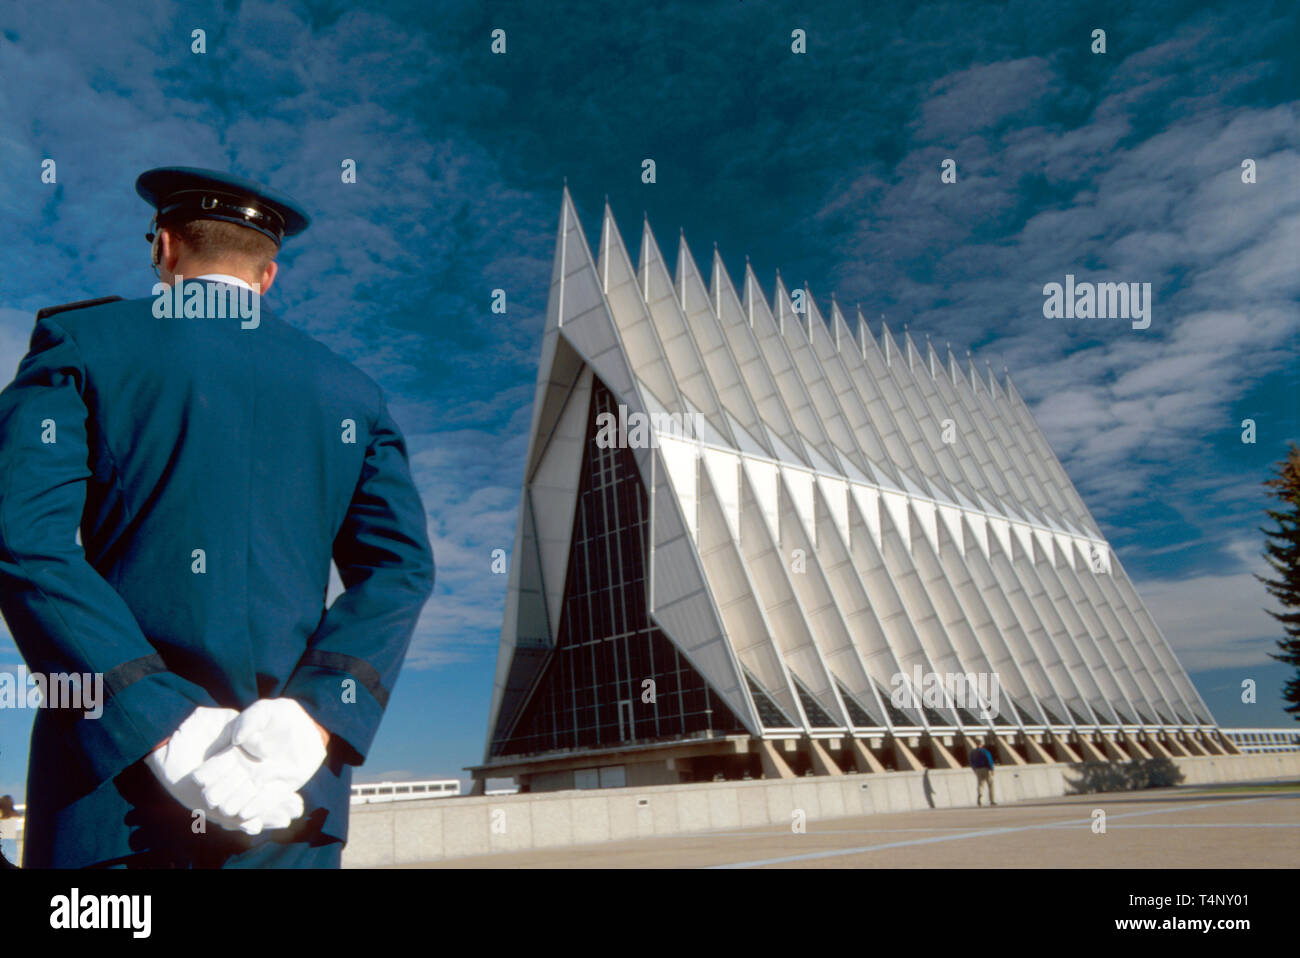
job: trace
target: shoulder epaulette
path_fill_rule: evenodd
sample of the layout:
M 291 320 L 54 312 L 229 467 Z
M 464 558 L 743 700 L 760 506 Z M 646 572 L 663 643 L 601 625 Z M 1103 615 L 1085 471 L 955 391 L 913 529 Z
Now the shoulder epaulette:
M 42 308 L 35 314 L 38 321 L 57 314 L 74 310 L 92 307 L 122 300 L 121 296 L 110 296 L 106 297 L 75 302 Z

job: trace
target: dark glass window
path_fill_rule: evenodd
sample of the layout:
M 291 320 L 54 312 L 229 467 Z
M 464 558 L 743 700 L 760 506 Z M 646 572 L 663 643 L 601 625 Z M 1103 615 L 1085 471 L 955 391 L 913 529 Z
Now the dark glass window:
M 950 712 L 946 708 L 944 711 L 945 714 L 941 714 L 933 708 L 923 705 L 922 708 L 926 719 L 930 726 L 935 727 L 948 727 L 953 726 L 954 722 Z
M 918 727 L 922 725 L 920 718 L 914 711 L 906 710 L 894 703 L 890 690 L 878 685 L 878 691 L 881 699 L 889 715 L 890 720 L 894 726 L 909 727 Z
M 586 445 L 557 641 L 508 733 L 493 742 L 493 756 L 673 739 L 702 734 L 742 734 L 746 731 L 726 705 L 648 617 L 646 571 L 649 541 L 649 504 L 631 449 L 598 447 L 596 417 L 604 411 L 617 416 L 617 401 L 598 379 L 593 379 Z M 654 681 L 654 702 L 642 702 L 646 679 Z
M 870 728 L 885 728 L 883 721 L 877 718 L 841 685 L 839 690 L 851 720 L 855 727 Z
M 792 674 L 793 680 L 800 698 L 800 703 L 812 728 L 833 728 L 842 727 L 841 723 L 834 722 L 831 717 L 820 705 L 802 682 Z
M 1117 720 L 1112 706 L 1107 702 L 1095 702 L 1091 704 L 1094 712 L 1102 723 L 1109 724 L 1116 724 Z
M 793 722 L 775 702 L 762 686 L 746 671 L 746 680 L 758 711 L 760 721 L 765 728 L 799 728 L 798 723 Z
M 1016 717 L 1021 714 L 1025 714 L 1015 704 L 1011 697 L 1004 692 L 1000 692 L 997 714 L 993 716 L 994 725 L 1012 727 L 1017 724 Z

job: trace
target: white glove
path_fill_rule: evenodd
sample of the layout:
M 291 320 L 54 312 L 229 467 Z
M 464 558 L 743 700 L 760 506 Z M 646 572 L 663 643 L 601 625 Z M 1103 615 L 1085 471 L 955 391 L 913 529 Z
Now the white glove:
M 203 788 L 193 777 L 194 771 L 210 758 L 230 749 L 232 724 L 240 715 L 235 709 L 199 707 L 183 722 L 166 744 L 145 757 L 147 764 L 170 795 L 187 808 L 204 811 L 207 819 L 228 830 L 241 830 L 250 835 L 258 834 L 265 828 L 282 828 L 303 813 L 302 798 L 292 790 L 270 789 L 243 803 L 246 816 L 232 816 L 213 808 L 202 797 Z
M 202 788 L 203 801 L 221 814 L 247 816 L 248 803 L 264 792 L 295 792 L 312 778 L 326 757 L 326 748 L 316 725 L 299 703 L 291 698 L 261 699 L 243 711 L 231 724 L 231 747 L 207 760 L 194 771 L 194 779 Z

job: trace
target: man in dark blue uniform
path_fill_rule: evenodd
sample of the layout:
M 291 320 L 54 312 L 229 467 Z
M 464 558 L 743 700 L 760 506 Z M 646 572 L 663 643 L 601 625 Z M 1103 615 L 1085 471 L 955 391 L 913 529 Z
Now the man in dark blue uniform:
M 0 609 L 32 673 L 103 675 L 102 713 L 42 707 L 36 715 L 30 751 L 24 864 L 29 867 L 337 867 L 347 832 L 351 769 L 364 761 L 433 581 L 434 568 L 421 501 L 410 477 L 405 443 L 375 382 L 323 345 L 270 314 L 170 310 L 173 283 L 252 302 L 274 282 L 279 243 L 308 225 L 295 202 L 248 180 L 204 170 L 168 168 L 143 173 L 136 189 L 157 211 L 150 239 L 160 284 L 151 298 L 98 300 L 42 310 L 15 379 L 0 395 Z M 346 590 L 326 609 L 331 557 Z

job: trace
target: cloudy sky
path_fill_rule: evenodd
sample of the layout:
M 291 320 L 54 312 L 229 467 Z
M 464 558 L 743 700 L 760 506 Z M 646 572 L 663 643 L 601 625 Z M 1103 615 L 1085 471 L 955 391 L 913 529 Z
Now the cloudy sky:
M 629 7 L 590 3 L 200 3 L 54 3 L 4 6 L 0 23 L 0 379 L 11 379 L 40 306 L 88 297 L 148 294 L 147 209 L 131 188 L 142 169 L 168 164 L 221 168 L 262 180 L 300 199 L 315 216 L 312 230 L 287 244 L 268 305 L 379 379 L 409 440 L 438 564 L 438 582 L 363 778 L 456 776 L 481 759 L 506 579 L 489 573 L 492 549 L 510 549 L 563 177 L 593 238 L 605 195 L 633 246 L 643 211 L 669 249 L 679 227 L 700 259 L 715 242 L 735 277 L 748 254 L 769 295 L 776 269 L 827 305 L 829 296 L 1010 370 L 1050 441 L 1217 717 L 1226 725 L 1289 725 L 1278 699 L 1286 669 L 1266 657 L 1277 631 L 1259 583 L 1264 477 L 1296 436 L 1300 260 L 1300 15 L 1293 3 L 1241 5 L 1044 3 L 662 3 Z M 1043 318 L 1043 284 L 1078 278 L 1152 284 L 1150 329 L 1119 320 Z M 22 794 L 30 713 L 0 712 L 0 793 Z M 1260 705 L 1238 702 L 1242 678 L 1260 682 Z M 0 634 L 0 670 L 18 666 L 18 651 Z M 490 312 L 492 289 L 507 291 L 508 313 Z M 640 182 L 644 158 L 656 160 L 657 183 Z M 793 29 L 807 31 L 807 53 L 791 52 Z M 940 164 L 955 160 L 957 183 L 940 183 Z M 506 30 L 506 54 L 489 50 L 495 28 Z M 1091 53 L 1093 30 L 1106 30 L 1106 53 Z M 1257 443 L 1240 441 L 1245 418 L 1256 421 Z M 340 182 L 345 159 L 356 161 L 357 183 Z M 45 159 L 56 161 L 57 183 L 40 181 Z M 1242 183 L 1244 159 L 1254 159 L 1257 183 Z M 193 53 L 193 31 L 202 29 L 207 52 Z

